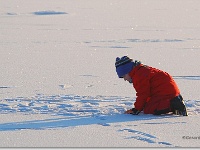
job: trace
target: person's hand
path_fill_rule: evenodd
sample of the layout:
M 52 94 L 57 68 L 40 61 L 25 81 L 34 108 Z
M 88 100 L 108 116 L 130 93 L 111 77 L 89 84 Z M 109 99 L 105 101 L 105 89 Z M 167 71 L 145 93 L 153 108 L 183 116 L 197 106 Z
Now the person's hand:
M 137 115 L 141 112 L 140 111 L 134 108 L 131 109 L 126 111 L 125 114 L 130 114 Z
M 125 111 L 125 114 L 132 114 L 133 113 L 132 109 Z

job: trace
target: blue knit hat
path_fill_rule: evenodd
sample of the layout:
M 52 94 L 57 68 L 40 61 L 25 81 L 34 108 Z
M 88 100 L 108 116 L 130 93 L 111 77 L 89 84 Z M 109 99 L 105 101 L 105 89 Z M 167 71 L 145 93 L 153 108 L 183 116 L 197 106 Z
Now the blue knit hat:
M 117 74 L 119 78 L 123 78 L 124 75 L 129 73 L 133 68 L 135 63 L 134 64 L 133 60 L 126 56 L 124 56 L 120 58 L 118 56 L 116 59 L 115 65 Z

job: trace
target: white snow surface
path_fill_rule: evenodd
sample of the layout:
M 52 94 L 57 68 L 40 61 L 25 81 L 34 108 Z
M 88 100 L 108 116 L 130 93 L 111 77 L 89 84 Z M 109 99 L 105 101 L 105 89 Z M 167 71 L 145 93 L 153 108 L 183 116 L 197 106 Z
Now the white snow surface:
M 137 147 L 171 147 L 175 148 L 184 147 L 200 147 L 200 98 L 199 94 L 200 84 L 200 71 L 199 67 L 200 53 L 200 0 L 194 0 L 125 0 L 58 0 L 0 0 L 0 75 L 1 79 L 0 84 L 0 147 L 71 147 L 75 148 L 90 147 L 118 148 Z M 118 78 L 115 71 L 115 58 L 125 55 L 141 61 L 145 64 L 161 69 L 171 74 L 177 83 L 187 106 L 189 116 L 161 115 L 162 116 L 146 115 L 141 112 L 138 116 L 123 114 L 126 110 L 132 108 L 136 98 L 134 89 L 131 84 Z

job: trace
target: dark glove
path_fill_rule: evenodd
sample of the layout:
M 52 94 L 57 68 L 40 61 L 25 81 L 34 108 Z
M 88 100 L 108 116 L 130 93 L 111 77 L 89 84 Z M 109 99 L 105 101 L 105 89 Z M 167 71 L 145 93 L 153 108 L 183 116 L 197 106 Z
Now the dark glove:
M 141 112 L 140 111 L 134 108 L 132 108 L 133 113 L 131 114 L 136 115 L 137 115 Z
M 125 113 L 127 114 L 138 115 L 141 111 L 138 110 L 134 108 L 131 109 L 126 111 Z

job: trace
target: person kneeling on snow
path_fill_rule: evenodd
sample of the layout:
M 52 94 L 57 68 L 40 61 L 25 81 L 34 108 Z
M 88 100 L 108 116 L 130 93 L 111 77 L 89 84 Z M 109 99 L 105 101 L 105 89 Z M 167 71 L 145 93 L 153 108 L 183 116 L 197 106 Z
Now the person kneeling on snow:
M 124 78 L 124 80 L 130 82 L 128 83 L 132 83 L 136 91 L 136 100 L 134 104 L 134 108 L 131 109 L 126 111 L 125 113 L 128 114 L 138 115 L 142 110 L 144 114 L 151 114 L 158 115 L 165 114 L 171 112 L 173 112 L 173 114 L 187 116 L 187 111 L 182 97 L 180 93 L 180 91 L 177 85 L 173 79 L 168 73 L 158 69 L 145 65 L 144 65 L 139 61 L 134 61 L 128 57 L 126 56 L 120 57 L 122 58 L 117 57 L 116 60 L 115 65 L 117 74 L 119 78 Z

